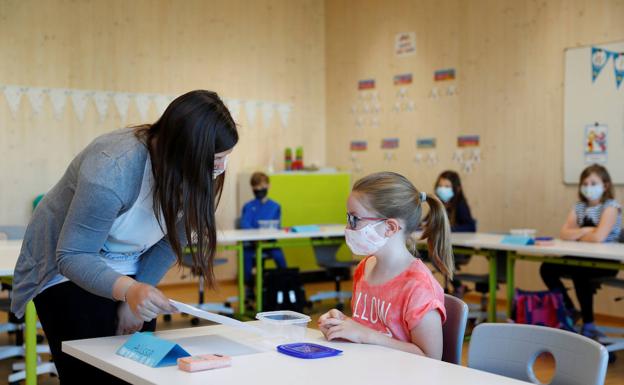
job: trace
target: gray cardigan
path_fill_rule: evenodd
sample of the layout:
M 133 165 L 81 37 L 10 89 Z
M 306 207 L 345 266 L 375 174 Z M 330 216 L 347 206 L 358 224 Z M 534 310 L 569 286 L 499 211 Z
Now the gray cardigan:
M 26 303 L 36 296 L 49 281 L 59 273 L 89 292 L 111 299 L 113 284 L 121 275 L 108 266 L 100 256 L 100 252 L 115 219 L 129 209 L 136 200 L 140 190 L 148 152 L 146 145 L 136 138 L 132 129 L 121 129 L 96 138 L 72 161 L 61 180 L 47 193 L 37 207 L 26 232 L 14 275 L 11 310 L 20 317 L 24 314 Z M 136 279 L 155 286 L 176 260 L 168 240 L 164 237 L 142 255 Z M 182 242 L 184 238 L 183 221 L 179 219 L 177 228 Z

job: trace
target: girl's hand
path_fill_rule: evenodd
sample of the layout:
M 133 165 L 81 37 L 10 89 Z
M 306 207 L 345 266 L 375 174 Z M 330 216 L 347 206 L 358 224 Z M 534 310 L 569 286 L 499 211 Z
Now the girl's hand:
M 134 315 L 146 322 L 148 322 L 155 318 L 160 314 L 177 312 L 177 310 L 164 295 L 161 291 L 150 285 L 138 282 L 137 282 L 128 288 L 125 297 L 126 301 Z
M 324 314 L 319 318 L 318 323 L 319 328 L 323 334 L 327 337 L 326 333 L 328 329 L 328 327 L 324 326 L 327 324 L 328 320 L 333 319 L 343 320 L 347 318 L 342 312 L 336 309 L 331 309 L 331 310 Z
M 351 318 L 339 319 L 332 318 L 325 321 L 325 327 L 328 329 L 325 335 L 328 340 L 342 339 L 357 343 L 367 343 L 369 340 L 369 335 L 376 332 L 358 323 Z
M 127 303 L 121 303 L 117 310 L 117 315 L 118 323 L 116 333 L 116 335 L 122 335 L 131 334 L 141 329 L 143 325 L 143 321 L 135 316 Z

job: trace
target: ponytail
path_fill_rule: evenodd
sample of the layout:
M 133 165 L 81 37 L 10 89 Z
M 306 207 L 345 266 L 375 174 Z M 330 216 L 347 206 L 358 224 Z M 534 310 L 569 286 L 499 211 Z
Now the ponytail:
M 454 268 L 454 260 L 450 238 L 451 234 L 449 221 L 447 216 L 445 207 L 440 200 L 430 194 L 425 197 L 430 209 L 428 214 L 423 223 L 424 225 L 421 240 L 427 240 L 428 250 L 430 258 L 434 264 L 447 278 L 452 279 Z M 421 205 L 425 202 L 421 198 Z

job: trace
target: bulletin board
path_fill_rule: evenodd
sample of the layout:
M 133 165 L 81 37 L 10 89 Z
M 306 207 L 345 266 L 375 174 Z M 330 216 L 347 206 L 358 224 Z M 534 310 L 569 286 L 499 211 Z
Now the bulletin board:
M 564 105 L 564 183 L 577 183 L 581 171 L 590 164 L 597 163 L 606 166 L 610 173 L 614 183 L 624 185 L 624 122 L 624 41 L 605 44 L 599 44 L 576 48 L 569 48 L 565 52 Z

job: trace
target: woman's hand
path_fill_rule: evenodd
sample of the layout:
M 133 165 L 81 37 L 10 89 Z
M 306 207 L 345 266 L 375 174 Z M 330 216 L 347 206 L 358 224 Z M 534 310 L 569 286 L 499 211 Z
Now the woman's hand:
M 143 325 L 143 320 L 136 317 L 132 311 L 127 303 L 120 303 L 120 304 L 117 310 L 117 315 L 118 323 L 117 328 L 116 335 L 122 335 L 131 334 L 141 329 Z
M 357 343 L 368 343 L 370 334 L 376 332 L 357 322 L 350 318 L 341 319 L 333 318 L 329 318 L 324 322 L 324 326 L 327 330 L 324 334 L 328 340 L 342 339 Z
M 178 310 L 172 305 L 171 305 L 168 299 L 161 291 L 150 285 L 138 282 L 134 282 L 127 290 L 125 296 L 125 300 L 133 314 L 138 318 L 146 322 L 148 322 L 155 318 L 160 314 L 176 312 Z

